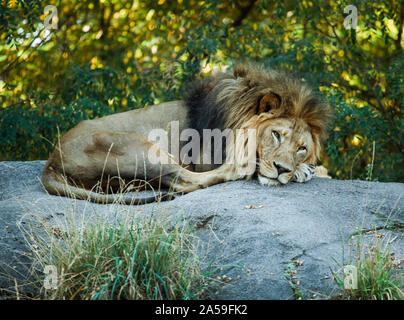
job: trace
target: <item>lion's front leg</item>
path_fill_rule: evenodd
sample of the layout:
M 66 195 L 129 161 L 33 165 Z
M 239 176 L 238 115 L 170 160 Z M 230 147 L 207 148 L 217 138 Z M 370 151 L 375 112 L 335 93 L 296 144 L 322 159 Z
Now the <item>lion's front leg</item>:
M 311 164 L 300 163 L 297 167 L 293 177 L 292 181 L 300 183 L 303 183 L 308 181 L 312 179 L 314 175 L 314 170 L 315 166 Z

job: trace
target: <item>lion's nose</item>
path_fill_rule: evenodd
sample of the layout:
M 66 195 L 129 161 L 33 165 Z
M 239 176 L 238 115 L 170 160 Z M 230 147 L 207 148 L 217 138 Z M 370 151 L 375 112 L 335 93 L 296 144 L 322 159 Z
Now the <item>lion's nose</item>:
M 284 167 L 280 165 L 275 162 L 273 162 L 274 165 L 277 170 L 279 176 L 280 175 L 283 173 L 287 173 L 292 171 L 291 170 Z

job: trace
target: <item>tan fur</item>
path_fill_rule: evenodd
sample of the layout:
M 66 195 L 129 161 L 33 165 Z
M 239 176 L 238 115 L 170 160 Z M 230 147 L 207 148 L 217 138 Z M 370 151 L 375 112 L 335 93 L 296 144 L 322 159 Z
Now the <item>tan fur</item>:
M 47 162 L 42 177 L 42 182 L 48 193 L 87 199 L 97 202 L 113 202 L 118 198 L 108 193 L 108 187 L 117 188 L 129 183 L 139 186 L 141 180 L 146 180 L 157 187 L 161 185 L 169 187 L 174 191 L 185 193 L 226 181 L 251 178 L 254 174 L 246 171 L 246 166 L 257 160 L 245 156 L 246 147 L 249 141 L 246 137 L 236 136 L 235 144 L 231 144 L 226 151 L 226 158 L 237 160 L 231 164 L 226 163 L 215 169 L 206 165 L 203 172 L 196 172 L 192 166 L 187 166 L 172 161 L 168 164 L 153 164 L 148 156 L 151 151 L 167 159 L 172 159 L 167 151 L 159 148 L 146 138 L 151 130 L 159 128 L 167 129 L 172 121 L 178 120 L 180 124 L 180 131 L 188 127 L 188 109 L 182 101 L 174 101 L 104 117 L 99 119 L 83 121 L 64 135 Z M 314 164 L 319 156 L 321 138 L 325 136 L 325 131 L 328 115 L 325 108 L 315 105 L 307 107 L 312 98 L 312 93 L 307 86 L 280 73 L 249 66 L 239 66 L 234 69 L 234 78 L 218 78 L 217 83 L 218 96 L 217 101 L 225 109 L 226 127 L 232 130 L 243 129 L 256 129 L 256 135 L 258 162 L 257 171 L 261 184 L 285 184 L 293 179 L 295 173 L 301 171 L 303 176 L 304 164 Z M 279 174 L 276 165 L 280 166 L 285 171 Z M 132 199 L 125 199 L 125 203 L 131 203 Z M 276 135 L 280 135 L 281 142 L 277 141 Z M 306 151 L 299 150 L 304 146 Z M 93 186 L 99 187 L 96 191 Z
M 323 166 L 317 166 L 315 169 L 315 173 L 316 177 L 323 178 L 327 178 L 331 179 L 331 176 L 328 175 L 328 169 Z

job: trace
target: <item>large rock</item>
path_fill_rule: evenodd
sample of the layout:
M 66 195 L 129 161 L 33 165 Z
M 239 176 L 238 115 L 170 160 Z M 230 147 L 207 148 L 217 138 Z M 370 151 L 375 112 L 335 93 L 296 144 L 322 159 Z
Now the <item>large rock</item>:
M 345 181 L 317 178 L 305 184 L 294 183 L 281 187 L 265 187 L 254 182 L 238 181 L 221 184 L 178 197 L 170 202 L 137 206 L 98 205 L 79 200 L 47 195 L 40 184 L 40 175 L 45 161 L 28 162 L 0 162 L 0 273 L 0 288 L 14 288 L 13 277 L 22 278 L 27 274 L 27 248 L 18 223 L 31 216 L 38 216 L 52 223 L 70 209 L 79 217 L 84 211 L 89 220 L 96 213 L 106 217 L 129 214 L 144 215 L 152 212 L 163 212 L 176 219 L 185 219 L 188 223 L 197 227 L 201 242 L 200 253 L 206 263 L 212 261 L 223 268 L 214 275 L 233 279 L 218 286 L 212 293 L 214 299 L 293 299 L 302 294 L 306 298 L 329 298 L 339 294 L 331 275 L 345 264 L 349 263 L 353 235 L 360 229 L 371 230 L 376 228 L 387 238 L 390 234 L 392 250 L 399 259 L 404 257 L 403 227 L 404 219 L 404 184 L 357 181 Z M 297 273 L 292 272 L 288 280 L 285 276 L 293 268 Z

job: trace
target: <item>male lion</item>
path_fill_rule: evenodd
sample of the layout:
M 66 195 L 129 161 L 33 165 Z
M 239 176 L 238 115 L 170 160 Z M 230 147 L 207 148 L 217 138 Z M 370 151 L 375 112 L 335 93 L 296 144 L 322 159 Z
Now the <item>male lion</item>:
M 318 100 L 306 84 L 282 72 L 266 69 L 261 66 L 239 65 L 230 72 L 223 72 L 191 84 L 183 101 L 174 101 L 91 120 L 83 121 L 64 135 L 47 162 L 42 175 L 42 182 L 47 191 L 52 194 L 71 196 L 96 202 L 111 203 L 117 199 L 117 195 L 108 194 L 111 188 L 122 188 L 122 183 L 136 182 L 135 178 L 168 187 L 175 192 L 185 193 L 226 181 L 251 178 L 255 174 L 262 185 L 274 185 L 285 184 L 290 181 L 305 182 L 311 179 L 314 173 L 314 165 L 320 154 L 320 141 L 325 137 L 327 124 L 330 117 L 328 108 Z M 244 156 L 249 137 L 236 135 L 235 143 L 231 143 L 224 148 L 223 157 L 237 160 L 218 165 L 192 163 L 185 165 L 181 160 L 175 161 L 170 153 L 148 139 L 153 129 L 167 129 L 173 121 L 178 121 L 180 133 L 184 128 L 191 128 L 202 134 L 204 129 L 229 129 L 233 132 L 239 129 L 253 129 L 256 146 L 253 156 Z M 132 198 L 123 196 L 124 203 L 133 203 Z M 140 199 L 142 203 L 154 201 L 153 197 Z M 252 161 L 254 165 L 253 171 L 246 169 Z M 205 153 L 203 145 L 200 150 L 200 158 Z M 180 141 L 182 147 L 186 142 Z M 98 192 L 93 191 L 96 185 Z

